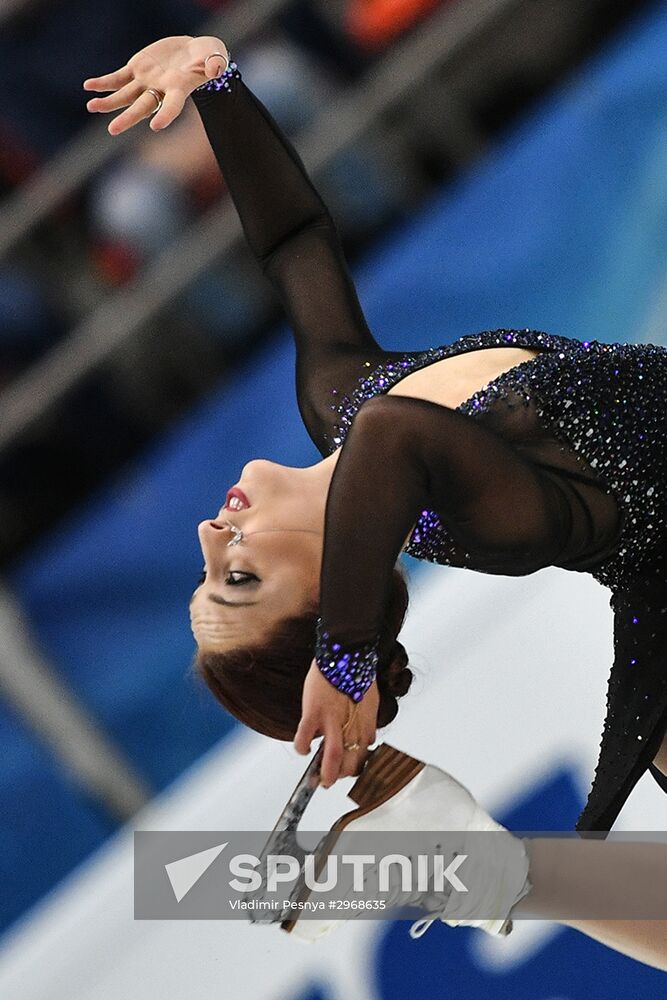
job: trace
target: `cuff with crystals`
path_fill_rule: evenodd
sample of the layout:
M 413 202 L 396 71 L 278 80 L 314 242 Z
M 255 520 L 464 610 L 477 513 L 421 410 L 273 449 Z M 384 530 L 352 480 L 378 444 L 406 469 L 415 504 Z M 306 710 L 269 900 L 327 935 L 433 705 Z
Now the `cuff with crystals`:
M 346 694 L 355 702 L 359 702 L 372 684 L 376 676 L 378 661 L 378 646 L 377 639 L 362 645 L 344 645 L 334 639 L 324 627 L 322 621 L 318 618 L 315 658 L 321 672 L 334 687 Z

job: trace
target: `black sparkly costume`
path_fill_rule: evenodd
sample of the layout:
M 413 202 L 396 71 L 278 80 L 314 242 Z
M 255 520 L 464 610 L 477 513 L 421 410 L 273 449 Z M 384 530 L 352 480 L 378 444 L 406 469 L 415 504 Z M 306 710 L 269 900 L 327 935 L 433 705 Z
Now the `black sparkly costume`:
M 193 96 L 254 254 L 281 297 L 293 327 L 297 349 L 297 396 L 304 423 L 323 456 L 343 445 L 327 499 L 318 652 L 320 669 L 340 688 L 358 700 L 371 683 L 378 659 L 376 642 L 396 560 L 409 533 L 408 553 L 419 558 L 489 573 L 524 575 L 549 565 L 588 572 L 611 589 L 615 623 L 615 656 L 608 691 L 608 707 L 597 772 L 578 830 L 608 830 L 633 787 L 658 751 L 667 723 L 667 563 L 664 558 L 667 491 L 667 348 L 579 341 L 529 330 L 497 330 L 463 337 L 450 345 L 412 353 L 382 351 L 367 327 L 329 214 L 288 141 L 236 72 L 221 91 L 210 85 Z M 464 352 L 504 346 L 532 348 L 541 352 L 496 378 L 455 409 L 408 397 L 385 395 L 390 387 L 415 370 Z

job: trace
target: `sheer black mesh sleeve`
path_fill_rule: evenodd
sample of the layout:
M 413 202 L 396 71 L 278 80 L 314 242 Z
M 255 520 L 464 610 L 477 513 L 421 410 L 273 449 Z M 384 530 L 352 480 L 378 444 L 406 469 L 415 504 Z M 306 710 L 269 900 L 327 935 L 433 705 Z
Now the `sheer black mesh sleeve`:
M 321 452 L 328 452 L 327 438 L 332 430 L 331 389 L 335 386 L 342 394 L 350 391 L 363 371 L 363 363 L 371 358 L 376 364 L 387 354 L 379 348 L 367 325 L 344 258 L 336 228 L 325 205 L 308 176 L 299 157 L 268 112 L 240 79 L 233 79 L 229 91 L 197 90 L 192 96 L 239 216 L 250 248 L 279 295 L 293 327 L 297 350 L 297 396 L 304 423 Z
M 498 434 L 458 411 L 411 397 L 380 396 L 363 403 L 344 443 L 327 498 L 321 586 L 318 664 L 333 684 L 357 700 L 369 686 L 377 659 L 375 646 L 389 594 L 393 567 L 415 522 L 424 508 L 436 512 L 449 535 L 468 553 L 470 568 L 512 575 L 525 574 L 555 563 L 567 551 L 572 532 L 572 507 L 555 478 L 526 459 Z

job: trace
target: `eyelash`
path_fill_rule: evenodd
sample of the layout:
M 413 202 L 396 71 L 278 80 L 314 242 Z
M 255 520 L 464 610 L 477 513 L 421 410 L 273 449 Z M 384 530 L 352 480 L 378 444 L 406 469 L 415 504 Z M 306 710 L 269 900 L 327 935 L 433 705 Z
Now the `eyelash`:
M 225 579 L 225 583 L 231 586 L 243 586 L 243 585 L 253 581 L 259 582 L 258 577 L 254 574 L 241 571 L 231 571 Z M 205 582 L 206 576 L 206 572 L 204 571 L 198 580 L 197 587 L 201 586 Z M 244 578 L 238 581 L 232 578 L 239 575 Z

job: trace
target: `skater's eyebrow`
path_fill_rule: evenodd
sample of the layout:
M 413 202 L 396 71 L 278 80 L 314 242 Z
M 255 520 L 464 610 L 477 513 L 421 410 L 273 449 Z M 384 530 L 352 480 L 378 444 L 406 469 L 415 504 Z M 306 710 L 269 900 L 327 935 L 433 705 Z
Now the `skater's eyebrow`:
M 233 607 L 246 606 L 253 606 L 261 602 L 254 601 L 256 602 L 231 602 L 219 595 L 211 594 L 209 596 L 209 600 L 220 605 Z

